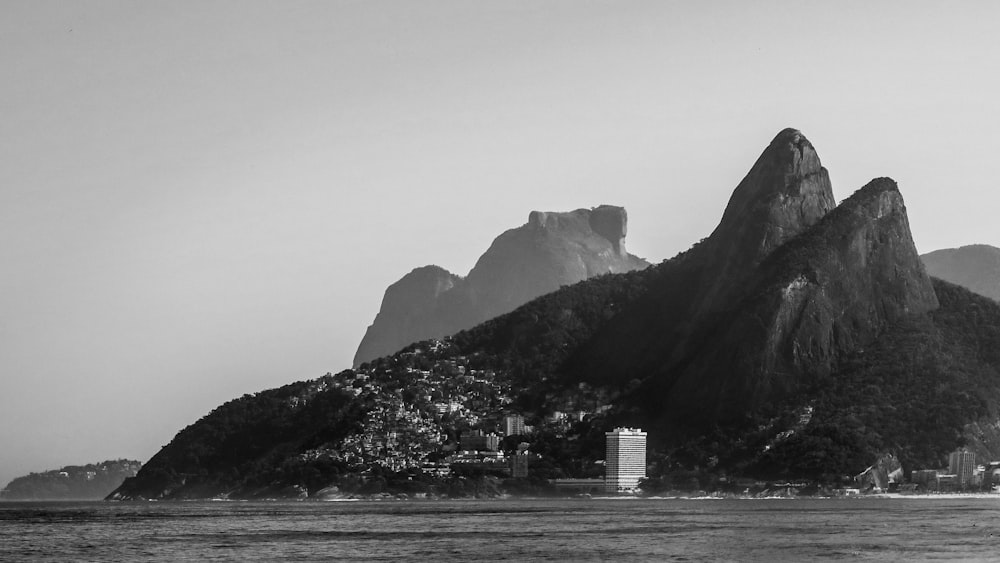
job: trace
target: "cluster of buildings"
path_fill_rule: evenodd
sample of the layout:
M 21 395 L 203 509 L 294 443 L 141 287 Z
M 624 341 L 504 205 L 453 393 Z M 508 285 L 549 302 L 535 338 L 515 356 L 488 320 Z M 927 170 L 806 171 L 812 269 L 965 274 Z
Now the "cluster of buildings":
M 605 434 L 605 475 L 603 479 L 555 479 L 552 483 L 559 489 L 586 492 L 598 491 L 615 494 L 636 492 L 642 479 L 646 478 L 646 451 L 647 433 L 637 428 L 619 427 Z M 502 463 L 509 469 L 509 475 L 515 478 L 524 478 L 529 476 L 530 445 L 524 442 L 519 444 L 515 453 L 505 458 L 503 452 L 499 450 L 500 437 L 495 434 L 485 434 L 481 431 L 474 431 L 461 439 L 462 451 L 449 459 L 452 463 L 473 464 L 486 468 L 495 467 Z M 523 417 L 519 415 L 510 415 L 505 418 L 505 429 L 508 435 L 524 435 Z
M 376 463 L 396 471 L 413 467 L 419 467 L 426 457 L 437 450 L 446 438 L 432 418 L 392 394 L 376 402 L 374 407 L 367 413 L 362 432 L 346 437 L 340 446 L 337 456 L 345 461 L 355 463 Z
M 529 449 L 529 443 L 503 444 L 504 437 L 531 435 L 535 431 L 522 414 L 511 412 L 512 394 L 509 384 L 491 370 L 477 370 L 477 358 L 461 356 L 440 357 L 435 347 L 444 345 L 433 341 L 427 351 L 416 349 L 351 370 L 321 378 L 301 397 L 294 397 L 293 409 L 302 406 L 316 393 L 335 387 L 350 393 L 370 405 L 361 432 L 347 437 L 339 444 L 330 444 L 302 455 L 306 458 L 326 456 L 351 463 L 376 464 L 395 470 L 417 467 L 426 472 L 447 475 L 454 469 L 472 470 L 477 468 L 518 478 L 530 476 L 530 460 L 538 458 Z M 618 428 L 606 434 L 605 479 L 586 480 L 594 490 L 612 493 L 624 493 L 636 490 L 646 470 L 646 433 L 634 428 Z M 599 404 L 589 409 L 577 399 L 566 401 L 567 412 L 556 411 L 538 421 L 545 430 L 559 436 L 589 415 L 609 407 Z M 465 429 L 456 436 L 456 428 Z
M 505 437 L 530 435 L 534 431 L 523 415 L 511 412 L 511 385 L 491 370 L 478 370 L 476 356 L 437 357 L 446 344 L 434 340 L 425 351 L 418 348 L 378 362 L 317 380 L 304 396 L 290 398 L 290 406 L 296 408 L 329 387 L 340 388 L 373 404 L 360 433 L 347 437 L 338 447 L 307 452 L 304 456 L 329 455 L 349 462 L 376 463 L 396 470 L 415 467 L 444 476 L 457 464 L 502 473 L 517 478 L 529 477 L 532 454 L 524 441 L 511 453 L 509 441 L 506 455 L 502 442 Z M 635 492 L 646 475 L 646 432 L 636 428 L 619 427 L 605 434 L 604 479 L 554 479 L 553 484 L 560 489 L 617 494 Z M 975 454 L 965 449 L 951 453 L 947 470 L 913 470 L 907 489 L 941 492 L 1000 487 L 1000 461 L 977 465 Z M 542 428 L 559 436 L 590 414 L 599 414 L 610 408 L 600 397 L 589 403 L 583 389 L 581 397 L 568 397 L 562 405 L 568 412 L 557 411 L 538 421 Z M 898 460 L 890 467 L 879 463 L 862 474 L 875 489 L 885 489 L 904 480 Z M 797 426 L 778 435 L 763 451 L 794 434 L 811 421 L 813 406 L 801 409 Z M 470 429 L 457 436 L 456 428 Z
M 1000 461 L 993 461 L 986 464 L 977 464 L 975 453 L 963 449 L 950 453 L 947 471 L 943 471 L 931 469 L 913 470 L 910 477 L 910 482 L 921 490 L 927 491 L 950 492 L 991 487 L 1000 481 Z
M 432 455 L 440 452 L 449 440 L 448 428 L 455 425 L 474 427 L 482 425 L 481 413 L 498 411 L 509 402 L 509 389 L 499 382 L 491 370 L 468 369 L 465 357 L 433 361 L 423 357 L 420 349 L 401 355 L 390 364 L 373 365 L 326 376 L 317 381 L 315 388 L 289 406 L 295 408 L 308 401 L 313 394 L 333 387 L 352 394 L 370 405 L 360 433 L 349 436 L 336 446 L 330 445 L 303 454 L 304 459 L 327 456 L 351 463 L 378 464 L 394 470 L 425 466 Z M 499 443 L 475 444 L 475 451 L 498 451 Z
M 529 474 L 529 466 L 532 455 L 529 450 L 530 444 L 526 442 L 520 442 L 517 446 L 515 451 L 507 456 L 500 447 L 501 437 L 494 433 L 485 434 L 480 430 L 475 430 L 463 436 L 460 441 L 460 450 L 445 459 L 446 465 L 438 464 L 437 469 L 440 475 L 443 467 L 453 467 L 453 463 L 464 468 L 477 468 L 487 470 L 493 473 L 500 473 L 515 478 L 527 478 Z M 522 432 L 518 434 L 507 434 L 513 436 L 525 434 Z
M 611 431 L 605 433 L 605 475 L 603 479 L 556 479 L 553 483 L 558 489 L 579 491 L 587 493 L 597 491 L 613 494 L 629 494 L 638 491 L 640 481 L 646 477 L 646 443 L 647 433 L 637 428 L 618 427 Z

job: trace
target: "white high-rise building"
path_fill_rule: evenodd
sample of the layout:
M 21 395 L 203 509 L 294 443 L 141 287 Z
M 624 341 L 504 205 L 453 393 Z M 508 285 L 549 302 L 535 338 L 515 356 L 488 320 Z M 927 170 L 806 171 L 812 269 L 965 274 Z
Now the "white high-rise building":
M 645 478 L 646 474 L 646 441 L 647 433 L 639 429 L 618 427 L 606 434 L 605 492 L 630 492 L 636 490 L 640 479 Z
M 960 487 L 965 487 L 972 484 L 976 465 L 975 462 L 975 454 L 964 449 L 950 454 L 949 459 L 949 473 L 956 475 Z
M 524 416 L 517 414 L 510 415 L 507 415 L 504 420 L 505 436 L 524 435 L 525 433 L 525 429 Z

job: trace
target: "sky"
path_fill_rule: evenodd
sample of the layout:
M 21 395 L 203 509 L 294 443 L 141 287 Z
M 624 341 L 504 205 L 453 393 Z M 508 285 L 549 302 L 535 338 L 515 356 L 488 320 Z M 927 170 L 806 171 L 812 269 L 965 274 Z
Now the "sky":
M 498 234 L 525 223 L 531 210 L 563 211 L 606 204 L 626 206 L 629 216 L 628 251 L 656 262 L 670 257 L 712 232 L 734 187 L 779 130 L 795 126 L 813 142 L 841 201 L 876 176 L 892 176 L 900 185 L 919 252 L 979 243 L 1000 246 L 997 187 L 991 171 L 1000 149 L 1000 51 L 1000 2 L 896 2 L 442 1 L 203 1 L 144 2 L 0 0 L 0 487 L 19 474 L 124 457 L 146 461 L 182 429 L 228 399 L 347 368 L 387 286 L 415 267 L 432 263 L 465 275 Z

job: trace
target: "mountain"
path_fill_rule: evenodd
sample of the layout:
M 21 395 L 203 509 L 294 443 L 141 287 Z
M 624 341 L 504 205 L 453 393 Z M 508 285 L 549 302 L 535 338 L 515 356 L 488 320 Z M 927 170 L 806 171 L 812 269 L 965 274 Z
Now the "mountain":
M 40 473 L 34 473 L 14 479 L 0 492 L 0 498 L 11 501 L 38 500 L 97 500 L 102 499 L 122 484 L 126 478 L 135 476 L 142 464 L 137 461 L 120 459 L 79 466 L 68 466 Z
M 876 178 L 838 205 L 814 147 L 798 130 L 786 129 L 776 136 L 734 191 L 718 227 L 705 239 L 670 260 L 642 270 L 594 277 L 562 288 L 448 338 L 419 342 L 353 369 L 230 401 L 182 431 L 112 498 L 260 498 L 396 492 L 458 496 L 496 489 L 523 490 L 523 481 L 469 481 L 469 466 L 454 462 L 449 478 L 426 471 L 449 461 L 469 432 L 498 430 L 503 413 L 522 413 L 534 431 L 505 440 L 501 448 L 512 453 L 520 441 L 530 442 L 532 479 L 596 476 L 604 455 L 603 432 L 617 425 L 640 426 L 649 432 L 650 482 L 656 487 L 727 488 L 735 478 L 802 479 L 842 486 L 883 456 L 894 454 L 905 470 L 941 467 L 949 452 L 964 444 L 987 460 L 1000 456 L 1000 304 L 928 275 L 914 247 L 902 194 L 892 179 Z
M 767 256 L 751 271 L 739 271 L 737 289 L 727 288 L 729 299 L 708 303 L 687 315 L 677 314 L 673 320 L 688 328 L 688 341 L 677 339 L 679 350 L 664 342 L 638 366 L 626 360 L 615 362 L 615 366 L 591 363 L 603 376 L 615 369 L 648 374 L 640 394 L 645 412 L 661 409 L 669 419 L 689 421 L 697 418 L 720 423 L 794 393 L 818 379 L 834 375 L 844 357 L 874 341 L 883 331 L 912 315 L 926 313 L 939 307 L 936 296 L 913 245 L 903 203 L 894 181 L 877 178 L 815 224 Z M 623 314 L 615 323 L 636 325 L 631 315 L 644 320 L 647 310 L 639 305 L 636 313 Z M 711 259 L 698 278 L 714 278 Z M 588 361 L 598 362 L 597 348 L 586 348 Z M 644 342 L 632 340 L 637 347 Z
M 637 394 L 642 412 L 690 422 L 695 417 L 718 423 L 796 390 L 802 383 L 833 373 L 841 356 L 874 339 L 884 328 L 905 316 L 937 308 L 934 292 L 913 245 L 903 201 L 893 180 L 875 179 L 835 209 L 829 178 L 810 142 L 797 130 L 787 129 L 778 134 L 737 187 L 716 230 L 665 271 L 652 290 L 603 328 L 598 338 L 570 360 L 573 377 L 585 376 L 597 384 L 639 378 L 644 382 Z
M 563 213 L 532 211 L 525 225 L 505 232 L 496 238 L 466 277 L 457 276 L 438 266 L 426 266 L 415 269 L 387 289 L 379 312 L 360 343 L 354 359 L 354 366 L 397 351 L 410 343 L 449 335 L 510 311 L 532 299 L 560 288 L 601 274 L 626 272 L 647 267 L 649 263 L 626 252 L 627 215 L 625 208 L 603 205 L 596 208 Z
M 757 267 L 774 249 L 808 229 L 835 207 L 829 178 L 810 142 L 798 131 L 786 128 L 776 136 L 735 190 L 719 224 L 712 234 L 666 267 L 655 288 L 606 327 L 596 346 L 584 348 L 572 371 L 593 370 L 598 381 L 621 380 L 655 372 L 680 374 L 675 368 L 707 340 L 708 332 L 736 303 Z
M 984 245 L 970 245 L 954 249 L 944 249 L 931 252 L 921 256 L 928 271 L 931 275 L 961 286 L 981 295 L 1000 301 L 1000 248 Z

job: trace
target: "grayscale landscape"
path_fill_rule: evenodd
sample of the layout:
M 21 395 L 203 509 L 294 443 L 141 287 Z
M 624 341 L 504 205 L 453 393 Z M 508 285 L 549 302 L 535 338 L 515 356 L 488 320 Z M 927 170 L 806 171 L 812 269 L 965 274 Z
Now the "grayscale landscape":
M 0 538 L 1 560 L 469 558 L 461 539 L 481 529 L 512 538 L 497 557 L 513 559 L 812 559 L 817 558 L 982 559 L 997 547 L 987 508 L 1000 499 L 1000 235 L 992 163 L 1000 148 L 999 8 L 991 3 L 602 2 L 158 2 L 0 0 L 0 171 Z M 857 522 L 886 516 L 929 533 L 869 534 Z M 808 541 L 783 532 L 801 520 Z M 775 497 L 795 502 L 779 510 L 762 503 Z

